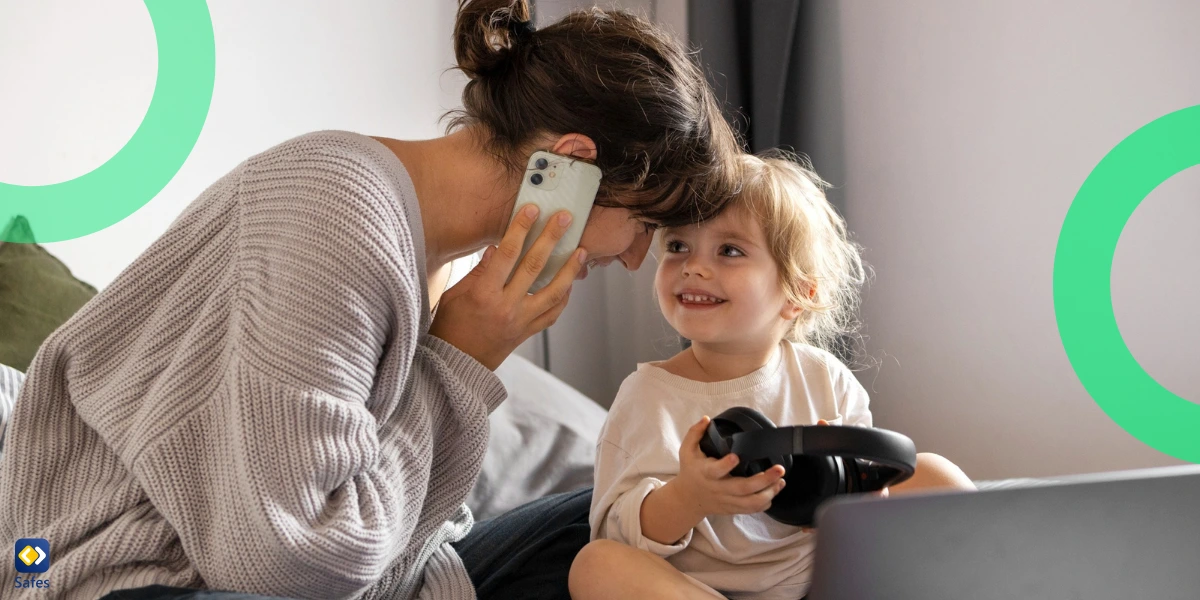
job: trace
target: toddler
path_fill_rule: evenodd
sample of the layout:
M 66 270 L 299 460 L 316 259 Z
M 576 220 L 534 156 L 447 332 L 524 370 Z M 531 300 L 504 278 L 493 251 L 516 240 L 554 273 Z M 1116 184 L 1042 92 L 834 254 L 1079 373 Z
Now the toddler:
M 655 289 L 660 308 L 667 321 L 692 344 L 666 361 L 643 363 L 624 381 L 612 405 L 598 444 L 590 522 L 593 541 L 580 553 L 572 567 L 570 583 L 572 598 L 670 598 L 801 599 L 808 589 L 816 531 L 777 522 L 763 513 L 784 484 L 780 465 L 747 479 L 729 475 L 738 457 L 707 458 L 698 445 L 710 418 L 735 405 L 760 410 L 778 426 L 815 424 L 872 426 L 868 395 L 850 370 L 827 350 L 852 328 L 864 268 L 857 247 L 847 239 L 845 223 L 824 197 L 821 180 L 789 156 L 776 152 L 761 156 L 743 156 L 743 193 L 720 214 L 702 224 L 662 229 Z M 915 477 L 891 489 L 952 488 L 973 489 L 971 482 L 955 465 L 936 455 L 919 454 Z

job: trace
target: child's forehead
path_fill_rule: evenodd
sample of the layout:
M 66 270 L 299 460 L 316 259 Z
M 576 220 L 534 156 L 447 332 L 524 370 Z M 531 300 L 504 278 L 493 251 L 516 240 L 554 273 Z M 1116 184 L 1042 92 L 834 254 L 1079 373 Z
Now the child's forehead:
M 761 224 L 756 216 L 746 207 L 734 204 L 729 206 L 718 215 L 698 224 L 692 224 L 666 228 L 665 231 L 681 234 L 688 233 L 705 233 L 728 234 L 755 235 L 762 231 Z

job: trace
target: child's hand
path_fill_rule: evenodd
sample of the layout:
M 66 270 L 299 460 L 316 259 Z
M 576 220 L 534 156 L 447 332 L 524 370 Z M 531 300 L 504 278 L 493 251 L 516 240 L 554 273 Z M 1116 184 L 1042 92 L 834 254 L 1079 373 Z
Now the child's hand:
M 710 515 L 749 514 L 765 511 L 770 507 L 772 499 L 781 491 L 785 483 L 782 479 L 784 472 L 783 467 L 777 465 L 766 471 L 750 477 L 736 477 L 729 474 L 738 462 L 738 456 L 731 454 L 719 460 L 706 456 L 700 448 L 699 443 L 710 421 L 709 417 L 705 416 L 687 432 L 679 451 L 680 474 L 671 482 L 679 488 L 680 495 L 696 505 L 701 519 Z

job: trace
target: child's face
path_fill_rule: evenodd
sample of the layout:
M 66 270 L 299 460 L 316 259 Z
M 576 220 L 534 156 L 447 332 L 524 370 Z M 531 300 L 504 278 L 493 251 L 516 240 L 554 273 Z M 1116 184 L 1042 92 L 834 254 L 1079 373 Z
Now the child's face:
M 799 310 L 786 299 L 780 285 L 778 268 L 768 248 L 761 226 L 747 211 L 735 207 L 700 225 L 664 229 L 663 234 L 663 254 L 658 266 L 655 285 L 660 309 L 668 321 L 681 335 L 697 343 L 720 344 L 730 351 L 754 348 L 779 342 L 787 322 L 799 315 Z

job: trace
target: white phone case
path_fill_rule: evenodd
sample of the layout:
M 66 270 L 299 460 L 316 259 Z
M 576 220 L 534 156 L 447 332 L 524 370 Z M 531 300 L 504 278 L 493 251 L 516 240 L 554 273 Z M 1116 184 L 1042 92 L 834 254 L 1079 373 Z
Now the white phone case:
M 561 210 L 569 210 L 573 217 L 571 224 L 552 250 L 545 267 L 528 290 L 532 293 L 544 288 L 557 274 L 578 246 L 597 193 L 601 177 L 601 170 L 592 164 L 576 159 L 543 151 L 537 151 L 532 154 L 527 165 L 512 217 L 528 204 L 536 204 L 539 208 L 538 217 L 526 239 L 517 263 L 517 268 L 552 217 Z

